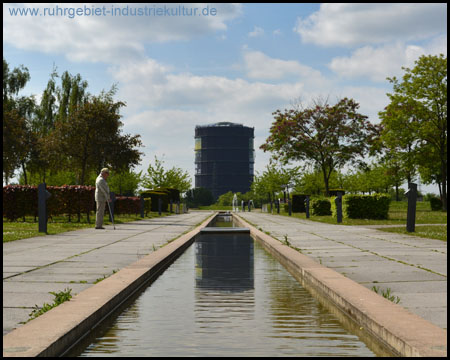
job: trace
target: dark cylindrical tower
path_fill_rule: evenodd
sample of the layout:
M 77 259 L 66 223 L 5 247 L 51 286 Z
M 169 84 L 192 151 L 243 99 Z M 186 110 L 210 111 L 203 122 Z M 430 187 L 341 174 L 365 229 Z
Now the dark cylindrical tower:
M 228 122 L 218 122 L 220 123 L 202 126 L 196 126 L 195 131 L 195 187 L 203 187 L 209 189 L 216 200 L 221 195 L 229 191 L 245 193 L 250 190 L 250 186 L 253 180 L 254 168 L 254 148 L 253 144 L 254 136 L 254 128 L 247 127 L 242 125 Z

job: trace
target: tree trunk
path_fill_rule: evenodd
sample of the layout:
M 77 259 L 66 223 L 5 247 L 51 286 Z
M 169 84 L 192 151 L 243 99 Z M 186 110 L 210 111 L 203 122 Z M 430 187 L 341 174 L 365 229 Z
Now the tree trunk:
M 25 185 L 28 185 L 27 176 L 26 172 L 25 165 L 24 161 L 21 161 L 22 168 L 24 176 Z
M 324 178 L 325 188 L 325 196 L 328 197 L 329 197 L 329 180 L 328 182 L 329 178 L 327 176 L 326 170 L 323 166 L 322 169 Z
M 447 170 L 445 165 L 447 164 L 442 163 L 442 197 L 441 197 L 443 205 L 443 210 L 446 211 L 447 211 L 447 185 L 446 172 Z

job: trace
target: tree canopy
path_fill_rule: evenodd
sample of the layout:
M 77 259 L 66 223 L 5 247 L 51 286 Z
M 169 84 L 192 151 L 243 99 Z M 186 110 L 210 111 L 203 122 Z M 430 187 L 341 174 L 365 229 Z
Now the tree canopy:
M 447 58 L 442 54 L 438 56 L 432 55 L 422 56 L 416 61 L 413 69 L 402 67 L 405 72 L 401 81 L 395 77 L 387 79 L 393 84 L 393 93 L 388 95 L 390 102 L 384 110 L 379 113 L 382 120 L 381 141 L 387 152 L 397 151 L 404 154 L 403 161 L 404 168 L 411 173 L 413 165 L 421 167 L 420 171 L 428 181 L 436 179 L 442 189 L 441 197 L 446 211 L 447 207 Z M 410 175 L 408 181 L 412 180 Z
M 180 191 L 180 193 L 184 193 L 190 189 L 191 185 L 191 180 L 189 175 L 187 171 L 183 171 L 182 169 L 175 166 L 168 170 L 164 168 L 164 161 L 158 159 L 155 155 L 155 162 L 153 166 L 150 162 L 147 170 L 147 174 L 144 174 L 142 185 L 146 188 L 150 189 L 161 188 L 174 188 Z
M 366 153 L 370 144 L 377 133 L 377 127 L 373 125 L 367 120 L 367 116 L 358 113 L 359 104 L 351 99 L 343 98 L 334 105 L 329 105 L 327 101 L 316 100 L 311 107 L 286 110 L 283 112 L 279 110 L 273 113 L 275 119 L 270 130 L 270 135 L 261 147 L 265 151 L 272 151 L 276 157 L 286 163 L 292 160 L 302 160 L 321 169 L 323 175 L 327 196 L 329 192 L 329 179 L 333 171 L 341 168 L 348 163 L 357 163 Z

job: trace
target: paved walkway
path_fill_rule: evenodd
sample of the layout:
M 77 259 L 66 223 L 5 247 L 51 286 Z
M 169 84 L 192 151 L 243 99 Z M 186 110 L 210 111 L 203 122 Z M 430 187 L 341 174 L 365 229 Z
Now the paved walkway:
M 107 225 L 105 230 L 96 230 L 92 228 L 67 232 L 62 234 L 18 240 L 3 244 L 3 335 L 20 326 L 22 322 L 28 320 L 28 315 L 36 304 L 41 306 L 45 303 L 53 303 L 54 297 L 49 292 L 58 292 L 68 288 L 72 288 L 72 294 L 76 294 L 93 285 L 96 280 L 108 276 L 148 254 L 185 232 L 193 228 L 212 214 L 212 211 L 202 212 L 191 211 L 190 213 L 150 219 L 146 219 L 130 223 L 116 225 L 116 231 L 111 225 Z
M 252 212 L 238 214 L 261 230 L 282 241 L 287 237 L 289 243 L 311 258 L 370 289 L 375 285 L 381 290 L 391 289 L 391 294 L 400 298 L 399 305 L 444 329 L 447 329 L 447 243 L 443 241 L 380 231 L 373 228 L 327 224 L 283 216 Z

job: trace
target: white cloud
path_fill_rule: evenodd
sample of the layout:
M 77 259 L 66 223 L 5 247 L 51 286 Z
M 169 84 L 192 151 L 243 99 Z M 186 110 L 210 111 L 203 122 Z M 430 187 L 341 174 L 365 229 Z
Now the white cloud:
M 376 44 L 394 40 L 411 40 L 422 39 L 446 32 L 447 26 L 447 4 L 443 3 L 387 3 L 365 4 L 348 3 L 344 4 L 332 3 L 320 5 L 320 10 L 303 19 L 298 18 L 294 31 L 299 33 L 303 42 L 327 46 L 355 46 L 372 43 Z
M 280 29 L 277 29 L 273 31 L 273 35 L 281 35 L 282 33 Z
M 407 67 L 413 67 L 416 60 L 422 55 L 445 53 L 447 52 L 446 40 L 446 36 L 440 36 L 423 46 L 411 45 L 407 45 L 401 42 L 398 42 L 377 47 L 367 46 L 357 49 L 348 57 L 336 57 L 329 63 L 329 68 L 343 78 L 362 78 L 369 79 L 376 82 L 385 82 L 387 77 L 398 76 L 403 73 L 402 66 Z
M 34 16 L 12 16 L 9 10 L 19 8 L 34 8 L 39 9 L 42 15 L 46 7 L 54 10 L 57 4 L 32 4 L 19 5 L 3 4 L 3 41 L 21 49 L 38 51 L 46 53 L 64 54 L 69 60 L 80 61 L 118 63 L 123 60 L 144 59 L 144 44 L 157 42 L 184 41 L 200 35 L 210 34 L 219 31 L 224 31 L 228 28 L 226 23 L 242 14 L 242 6 L 237 4 L 214 4 L 217 11 L 217 16 L 114 16 L 80 16 L 72 18 L 66 16 L 40 16 L 38 22 Z M 112 9 L 126 6 L 140 8 L 167 7 L 176 8 L 180 6 L 203 9 L 207 4 L 138 4 L 134 5 L 126 4 L 98 4 L 98 8 Z M 81 9 L 86 6 L 78 3 L 72 4 L 65 3 L 61 8 Z
M 266 140 L 273 119 L 272 112 L 292 107 L 291 103 L 300 97 L 305 105 L 309 105 L 311 100 L 319 96 L 328 96 L 332 103 L 336 98 L 345 96 L 354 98 L 361 106 L 360 112 L 369 116 L 372 121 L 378 122 L 377 113 L 387 104 L 386 89 L 369 87 L 344 87 L 330 81 L 326 87 L 315 87 L 313 81 L 304 82 L 301 78 L 294 82 L 282 82 L 271 84 L 259 81 L 253 82 L 238 78 L 234 79 L 218 76 L 200 76 L 188 73 L 176 73 L 171 67 L 151 59 L 145 61 L 132 63 L 110 69 L 114 79 L 119 81 L 119 92 L 116 96 L 128 104 L 123 113 L 124 131 L 130 133 L 140 133 L 146 146 L 143 150 L 146 154 L 141 169 L 145 170 L 155 154 L 159 157 L 165 154 L 166 165 L 170 167 L 175 165 L 187 169 L 194 180 L 194 163 L 193 140 L 195 126 L 225 121 L 240 123 L 255 128 L 255 147 L 256 159 L 255 170 L 262 171 L 271 156 L 258 148 Z M 305 76 L 319 76 L 313 69 L 301 66 L 299 62 L 273 59 L 259 52 L 252 52 L 257 58 L 276 65 L 286 65 L 289 71 L 303 71 Z
M 314 80 L 318 80 L 322 77 L 320 71 L 316 70 L 297 61 L 293 60 L 285 60 L 272 58 L 259 51 L 246 50 L 244 53 L 244 59 L 245 69 L 248 77 L 254 79 L 278 79 L 276 80 L 285 79 L 288 77 L 293 78 L 296 80 L 313 78 Z
M 248 34 L 249 37 L 258 37 L 264 35 L 264 29 L 263 29 L 260 27 L 255 26 L 253 31 Z
M 140 108 L 144 105 L 149 108 L 194 109 L 201 108 L 216 115 L 224 112 L 230 117 L 243 111 L 265 111 L 270 113 L 277 107 L 287 103 L 293 98 L 302 94 L 304 85 L 300 82 L 292 83 L 269 84 L 262 82 L 251 82 L 239 78 L 235 79 L 219 76 L 200 76 L 189 73 L 175 73 L 170 71 L 170 67 L 158 63 L 151 59 L 142 62 L 128 63 L 123 66 L 114 67 L 110 69 L 112 76 L 119 82 L 120 96 L 134 109 Z

